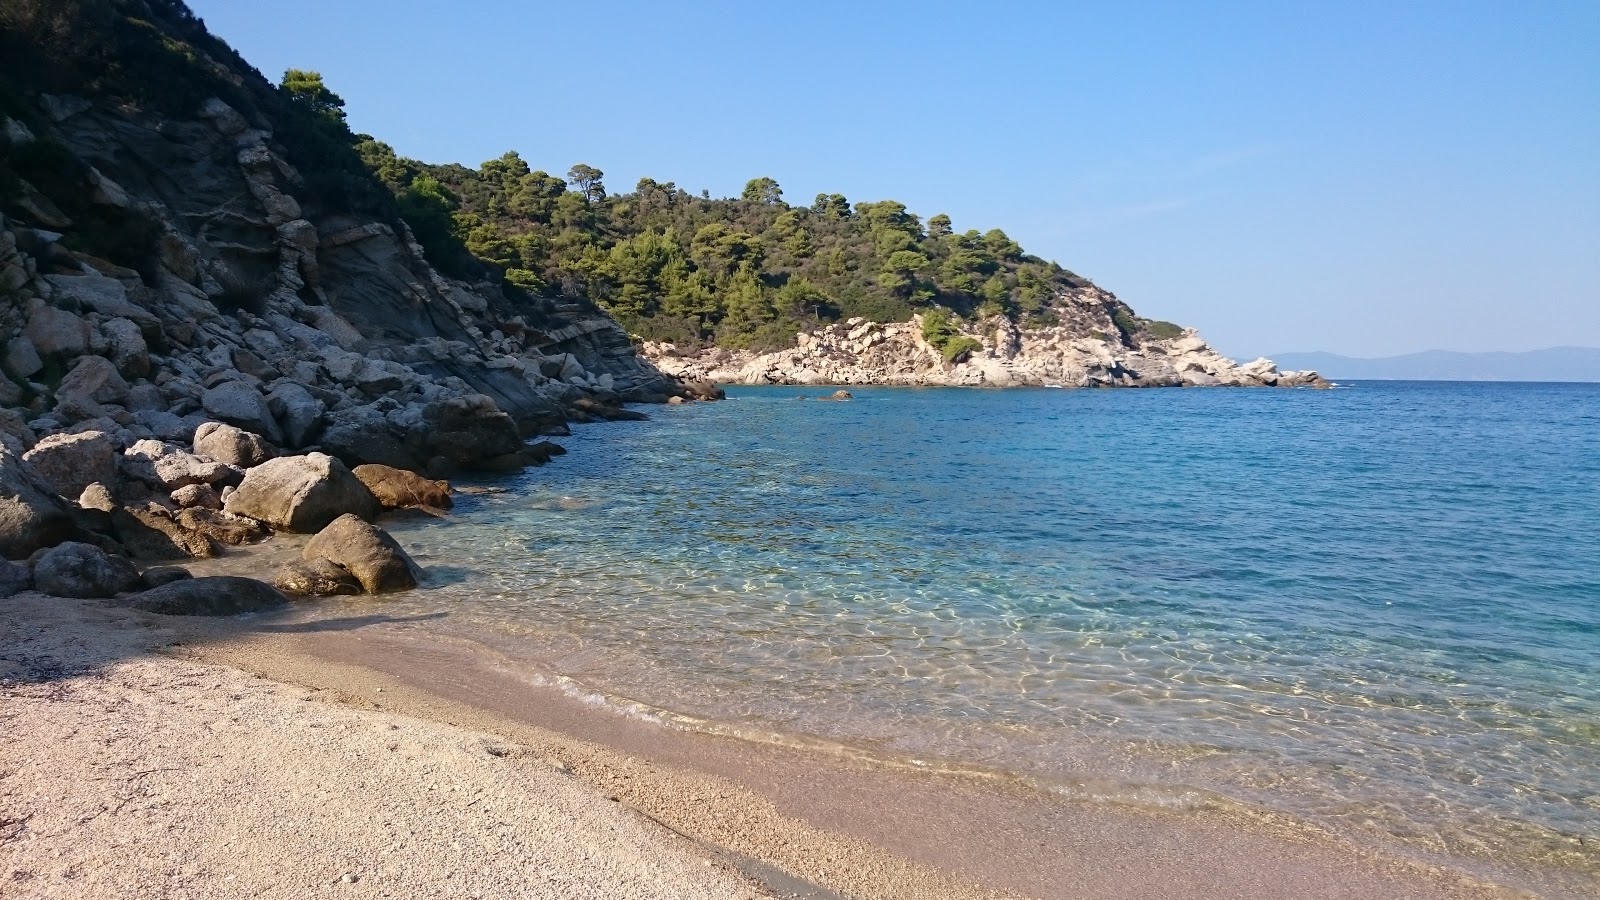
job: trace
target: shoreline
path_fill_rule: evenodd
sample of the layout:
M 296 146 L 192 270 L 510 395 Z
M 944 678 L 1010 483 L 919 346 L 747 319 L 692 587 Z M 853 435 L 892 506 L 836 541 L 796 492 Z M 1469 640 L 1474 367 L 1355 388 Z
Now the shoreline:
M 618 808 L 714 860 L 710 868 L 774 896 L 970 897 L 987 896 L 1135 897 L 1196 895 L 1342 897 L 1389 895 L 1420 897 L 1491 897 L 1523 895 L 1442 868 L 1383 858 L 1303 832 L 1251 825 L 1213 814 L 1139 811 L 1045 797 L 1019 785 L 932 772 L 906 771 L 807 750 L 672 729 L 625 717 L 479 664 L 468 647 L 412 636 L 383 615 L 294 623 L 275 617 L 213 621 L 168 618 L 68 601 L 44 601 L 35 595 L 0 606 L 0 634 L 55 625 L 72 635 L 64 641 L 95 668 L 217 666 L 302 688 L 362 715 L 399 716 L 507 743 L 506 755 L 555 769 L 588 790 L 588 807 Z M 6 856 L 28 857 L 14 840 L 1 846 Z M 162 702 L 188 702 L 184 690 Z M 49 770 L 55 761 L 29 760 Z

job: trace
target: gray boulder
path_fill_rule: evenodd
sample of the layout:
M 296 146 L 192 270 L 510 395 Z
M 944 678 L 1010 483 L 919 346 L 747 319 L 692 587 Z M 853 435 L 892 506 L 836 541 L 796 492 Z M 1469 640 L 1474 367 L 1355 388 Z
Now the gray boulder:
M 138 325 L 130 319 L 118 317 L 102 323 L 101 330 L 109 345 L 110 358 L 116 369 L 129 378 L 143 378 L 151 373 L 151 364 L 148 345 Z
M 6 346 L 3 359 L 0 363 L 7 374 L 19 379 L 27 379 L 44 368 L 44 364 L 37 349 L 27 337 L 20 336 L 11 340 Z
M 32 588 L 33 584 L 32 574 L 26 566 L 7 560 L 0 560 L 0 598 L 9 597 Z M 359 592 L 359 584 L 356 591 Z
M 288 602 L 282 593 L 266 583 L 249 578 L 226 576 L 181 579 L 143 592 L 129 598 L 127 605 L 147 612 L 170 615 L 209 616 L 227 616 L 270 609 Z
M 309 596 L 359 595 L 364 592 L 361 582 L 347 570 L 324 558 L 311 560 L 290 561 L 280 569 L 274 580 L 274 586 L 288 595 Z
M 116 538 L 131 555 L 137 559 L 156 561 L 213 558 L 217 552 L 216 546 L 207 535 L 191 529 L 174 519 L 171 513 L 157 505 L 151 504 L 146 506 L 116 508 L 111 514 L 111 527 Z
M 74 314 L 36 301 L 31 310 L 23 335 L 42 357 L 72 358 L 88 352 L 90 341 L 90 326 L 85 320 Z
M 270 410 L 280 424 L 286 445 L 297 449 L 307 446 L 316 440 L 321 431 L 326 407 L 303 386 L 290 382 L 285 382 L 273 388 L 266 398 Z
M 39 549 L 52 546 L 77 535 L 78 531 L 68 504 L 10 447 L 0 441 L 0 555 L 12 559 L 25 558 Z
M 205 459 L 189 453 L 174 445 L 148 439 L 136 442 L 124 451 L 122 465 L 124 473 L 166 493 L 193 484 L 224 484 L 238 481 L 242 476 L 237 468 L 215 460 Z
M 171 499 L 181 508 L 199 507 L 217 510 L 222 508 L 221 499 L 215 488 L 208 484 L 186 485 L 170 493 Z
M 201 402 L 206 412 L 217 419 L 263 436 L 273 443 L 282 443 L 282 435 L 265 397 L 255 387 L 240 381 L 225 381 L 204 391 Z
M 226 511 L 258 520 L 277 530 L 314 534 L 342 515 L 353 514 L 361 518 L 373 518 L 382 509 L 367 487 L 338 460 L 320 452 L 301 456 L 279 457 L 248 470 L 243 481 L 225 503 Z
M 177 566 L 158 566 L 145 569 L 141 576 L 141 583 L 147 589 L 155 588 L 178 581 L 193 578 L 192 573 L 187 569 Z
M 173 516 L 177 524 L 190 532 L 204 536 L 215 543 L 236 546 L 259 542 L 270 537 L 270 531 L 261 523 L 256 520 L 224 511 L 202 507 L 194 507 L 181 510 Z
M 88 431 L 74 434 L 64 433 L 46 436 L 22 457 L 55 493 L 65 498 L 78 498 L 92 483 L 110 484 L 115 482 L 118 473 L 116 448 L 109 436 L 101 431 Z
M 199 426 L 195 433 L 193 447 L 196 454 L 242 468 L 250 468 L 277 456 L 274 448 L 258 435 L 227 424 L 216 422 L 208 422 Z
M 411 589 L 418 584 L 419 569 L 389 533 L 353 515 L 346 514 L 337 518 L 308 542 L 302 554 L 305 560 L 327 560 L 351 573 L 359 581 L 365 593 L 374 594 Z
M 110 555 L 94 545 L 68 541 L 45 552 L 34 566 L 33 576 L 37 589 L 52 596 L 75 598 L 109 598 L 135 587 L 139 582 L 139 573 L 133 563 L 124 558 Z

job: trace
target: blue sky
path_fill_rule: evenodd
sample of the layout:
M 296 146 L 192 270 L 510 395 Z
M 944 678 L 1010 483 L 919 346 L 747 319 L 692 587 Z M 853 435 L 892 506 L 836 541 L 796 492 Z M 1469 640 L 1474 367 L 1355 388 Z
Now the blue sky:
M 924 217 L 946 211 L 959 229 L 1002 227 L 1029 250 L 1092 278 L 1146 315 L 1196 326 L 1220 349 L 1238 356 L 1311 349 L 1376 356 L 1427 349 L 1521 350 L 1560 344 L 1600 344 L 1600 3 L 1016 3 L 856 2 L 684 4 L 275 0 L 189 0 L 208 25 L 275 81 L 288 66 L 317 69 L 346 100 L 350 124 L 426 161 L 476 164 L 516 148 L 534 167 L 560 174 L 579 161 L 601 168 L 612 191 L 629 190 L 641 175 L 730 196 L 754 176 L 776 177 L 791 203 L 836 191 L 854 200 L 899 199 Z

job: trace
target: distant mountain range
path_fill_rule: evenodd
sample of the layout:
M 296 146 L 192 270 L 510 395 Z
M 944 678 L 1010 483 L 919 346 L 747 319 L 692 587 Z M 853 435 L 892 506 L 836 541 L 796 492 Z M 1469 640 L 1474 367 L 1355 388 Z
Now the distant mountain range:
M 1600 382 L 1600 348 L 1556 347 L 1536 351 L 1467 353 L 1436 350 L 1382 358 L 1358 358 L 1323 352 L 1286 353 L 1271 356 L 1281 370 L 1313 369 L 1330 380 L 1412 380 Z

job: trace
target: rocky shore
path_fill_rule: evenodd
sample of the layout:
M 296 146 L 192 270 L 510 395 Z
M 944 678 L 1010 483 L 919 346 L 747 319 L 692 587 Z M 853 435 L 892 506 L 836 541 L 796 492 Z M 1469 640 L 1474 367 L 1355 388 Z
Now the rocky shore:
M 1092 286 L 1060 293 L 1050 301 L 1044 318 L 1052 323 L 1023 328 L 998 315 L 963 325 L 959 333 L 977 346 L 950 358 L 925 337 L 921 315 L 909 322 L 878 323 L 856 318 L 799 335 L 796 347 L 764 353 L 718 348 L 687 348 L 668 343 L 645 343 L 643 354 L 663 372 L 688 379 L 730 384 L 1117 387 L 1265 386 L 1288 387 L 1328 387 L 1316 372 L 1282 372 L 1265 357 L 1242 365 L 1214 351 L 1192 329 L 1165 340 L 1118 322 L 1119 304 L 1112 294 Z
M 686 387 L 642 359 L 616 321 L 591 304 L 514 295 L 504 284 L 450 279 L 431 268 L 406 227 L 363 218 L 315 193 L 274 142 L 271 126 L 213 98 L 189 121 L 153 116 L 114 102 L 43 94 L 26 120 L 0 115 L 0 132 L 12 152 L 49 158 L 56 169 L 49 183 L 22 180 L 0 221 L 0 553 L 8 558 L 0 590 L 10 594 L 30 584 L 63 597 L 109 597 L 141 590 L 145 608 L 220 613 L 281 601 L 276 591 L 243 585 L 169 586 L 182 573 L 163 564 L 211 556 L 281 531 L 319 534 L 304 564 L 282 574 L 277 585 L 298 595 L 374 592 L 414 586 L 416 569 L 370 519 L 397 508 L 447 509 L 455 473 L 515 471 L 564 451 L 538 436 L 567 434 L 567 422 L 644 417 L 622 404 L 715 396 L 709 386 Z M 135 270 L 84 249 L 124 250 L 132 242 L 145 252 Z

